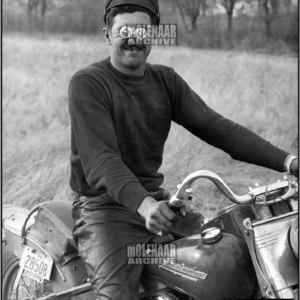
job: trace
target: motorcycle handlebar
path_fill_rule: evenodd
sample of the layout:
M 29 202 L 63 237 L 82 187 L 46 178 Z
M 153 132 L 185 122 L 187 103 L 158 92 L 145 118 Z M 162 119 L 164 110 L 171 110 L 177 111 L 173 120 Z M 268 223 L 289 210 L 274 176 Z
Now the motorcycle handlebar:
M 236 195 L 218 175 L 210 171 L 206 170 L 200 170 L 190 174 L 184 179 L 182 183 L 178 188 L 177 193 L 170 198 L 169 205 L 172 207 L 180 207 L 183 200 L 190 200 L 186 198 L 191 198 L 191 184 L 197 179 L 201 178 L 205 178 L 211 180 L 220 190 L 228 199 L 235 203 L 240 204 L 250 203 L 254 201 L 257 196 L 269 193 L 284 189 L 289 187 L 289 181 L 287 180 L 268 185 L 267 186 L 257 187 L 247 194 L 240 196 Z

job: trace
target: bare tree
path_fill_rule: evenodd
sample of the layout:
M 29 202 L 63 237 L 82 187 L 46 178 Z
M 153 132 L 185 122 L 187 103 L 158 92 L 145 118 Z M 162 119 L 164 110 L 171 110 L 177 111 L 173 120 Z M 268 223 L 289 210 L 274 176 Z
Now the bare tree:
M 272 35 L 271 24 L 273 20 L 273 18 L 271 10 L 271 0 L 263 0 L 259 0 L 262 1 L 262 5 L 264 12 L 263 14 L 265 26 L 266 36 L 268 40 Z M 275 0 L 272 0 L 273 1 Z
M 48 8 L 59 8 L 67 3 L 68 3 L 72 0 L 14 0 L 22 7 L 23 7 L 26 12 L 28 20 L 28 22 L 30 30 L 35 29 L 33 28 L 39 27 L 39 29 L 43 29 L 44 28 L 45 16 Z
M 189 31 L 193 32 L 196 30 L 197 26 L 197 20 L 199 16 L 201 10 L 203 11 L 204 8 L 206 8 L 206 0 L 176 0 L 177 5 L 183 21 L 183 23 L 187 31 Z M 190 30 L 189 30 L 185 17 L 187 17 L 190 21 Z
M 43 19 L 44 17 L 46 12 L 47 6 L 47 0 L 41 0 L 41 15 Z
M 231 34 L 232 30 L 232 24 L 234 7 L 237 0 L 221 0 L 221 2 L 220 3 L 225 7 L 227 15 L 227 19 L 228 33 Z
M 179 10 L 183 23 L 184 26 L 186 31 L 189 31 L 188 26 L 185 20 L 185 15 L 182 7 L 180 2 L 178 1 L 180 0 L 176 0 L 177 6 L 179 9 Z

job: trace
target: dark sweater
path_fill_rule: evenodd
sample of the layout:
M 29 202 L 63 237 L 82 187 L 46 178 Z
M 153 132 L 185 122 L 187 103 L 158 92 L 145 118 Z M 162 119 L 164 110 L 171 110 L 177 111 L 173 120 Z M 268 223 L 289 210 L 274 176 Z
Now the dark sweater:
M 69 108 L 71 119 L 71 174 L 70 185 L 73 190 L 85 196 L 94 196 L 106 193 L 119 203 L 134 211 L 151 190 L 157 190 L 163 182 L 163 175 L 157 172 L 162 163 L 163 148 L 170 129 L 171 121 L 178 123 L 195 135 L 206 142 L 225 151 L 235 159 L 270 168 L 282 172 L 284 160 L 288 154 L 277 148 L 247 129 L 225 118 L 207 106 L 203 101 L 173 69 L 165 66 L 147 64 L 144 76 L 139 77 L 126 75 L 115 69 L 108 58 L 103 61 L 92 65 L 78 72 L 73 76 L 69 88 Z

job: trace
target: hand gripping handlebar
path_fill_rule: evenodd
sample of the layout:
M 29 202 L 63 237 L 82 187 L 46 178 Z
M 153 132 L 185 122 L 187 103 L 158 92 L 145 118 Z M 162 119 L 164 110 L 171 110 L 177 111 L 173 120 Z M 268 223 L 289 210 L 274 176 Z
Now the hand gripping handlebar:
M 289 187 L 289 180 L 282 181 L 266 186 L 259 187 L 254 189 L 250 192 L 244 195 L 240 196 L 236 195 L 218 175 L 210 171 L 206 170 L 199 170 L 188 175 L 179 186 L 177 191 L 175 195 L 173 195 L 169 201 L 169 207 L 180 207 L 183 200 L 191 200 L 191 184 L 197 179 L 201 178 L 205 178 L 211 180 L 220 190 L 225 196 L 233 202 L 239 204 L 250 203 L 255 201 L 256 197 L 262 195 L 284 189 Z

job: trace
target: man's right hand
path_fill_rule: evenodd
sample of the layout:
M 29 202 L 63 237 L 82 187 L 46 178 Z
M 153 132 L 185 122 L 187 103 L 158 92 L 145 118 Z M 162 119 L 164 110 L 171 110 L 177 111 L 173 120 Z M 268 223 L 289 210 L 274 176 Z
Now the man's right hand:
M 176 223 L 179 219 L 179 216 L 170 209 L 167 204 L 168 200 L 159 202 L 149 196 L 142 201 L 137 210 L 140 216 L 144 218 L 146 222 L 146 226 L 149 231 L 155 234 L 161 231 L 164 234 L 168 234 L 172 230 Z

